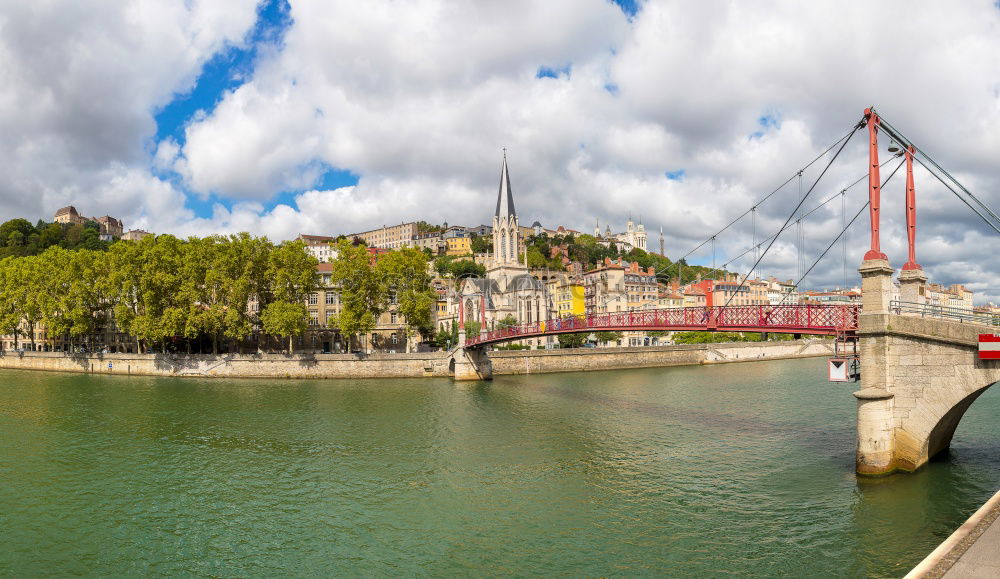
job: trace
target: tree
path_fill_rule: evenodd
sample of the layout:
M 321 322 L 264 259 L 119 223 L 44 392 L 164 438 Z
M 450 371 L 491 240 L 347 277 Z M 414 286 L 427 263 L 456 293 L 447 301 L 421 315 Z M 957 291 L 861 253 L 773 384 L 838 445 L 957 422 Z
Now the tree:
M 492 235 L 481 236 L 473 233 L 471 235 L 471 247 L 473 254 L 488 253 L 492 251 Z
M 508 314 L 508 315 L 501 319 L 497 323 L 497 328 L 504 329 L 509 328 L 518 325 L 518 321 L 512 314 Z
M 571 334 L 562 334 L 558 335 L 558 341 L 561 348 L 579 348 L 586 342 L 587 334 L 581 333 L 573 333 Z
M 616 342 L 623 338 L 623 332 L 615 332 L 603 331 L 601 332 L 596 332 L 595 337 L 599 343 Z
M 484 266 L 467 259 L 453 261 L 450 266 L 449 273 L 455 278 L 459 279 L 467 277 L 485 277 L 486 271 Z
M 375 265 L 376 275 L 382 279 L 396 301 L 396 311 L 406 319 L 407 337 L 407 352 L 411 338 L 416 331 L 426 336 L 433 330 L 432 308 L 438 297 L 430 288 L 431 277 L 427 274 L 428 261 L 423 252 L 410 248 L 404 248 L 382 255 Z
M 385 309 L 386 303 L 386 294 L 384 281 L 376 274 L 371 257 L 366 247 L 362 245 L 353 245 L 350 241 L 343 240 L 338 243 L 338 258 L 332 261 L 331 282 L 340 289 L 341 301 L 341 310 L 335 321 L 345 339 L 357 334 L 369 333 L 374 329 L 378 318 Z
M 302 302 L 292 303 L 283 300 L 272 302 L 266 306 L 260 315 L 263 330 L 269 334 L 288 337 L 288 355 L 292 354 L 294 337 L 299 336 L 307 329 L 307 308 Z
M 481 331 L 481 324 L 479 321 L 471 320 L 466 320 L 464 324 L 464 328 L 466 332 L 467 337 L 478 336 Z
M 18 259 L 9 257 L 0 261 L 0 334 L 13 334 L 16 348 L 18 347 L 20 316 L 18 298 L 18 287 L 20 283 L 16 269 L 20 264 Z

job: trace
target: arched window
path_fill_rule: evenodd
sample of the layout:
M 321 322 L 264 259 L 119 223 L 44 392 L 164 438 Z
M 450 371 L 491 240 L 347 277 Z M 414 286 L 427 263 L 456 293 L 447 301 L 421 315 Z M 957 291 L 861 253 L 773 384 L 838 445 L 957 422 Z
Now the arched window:
M 507 261 L 507 256 L 506 231 L 501 231 L 501 261 Z
M 517 234 L 516 230 L 510 235 L 510 253 L 512 261 L 517 261 L 518 255 L 517 257 L 516 244 Z

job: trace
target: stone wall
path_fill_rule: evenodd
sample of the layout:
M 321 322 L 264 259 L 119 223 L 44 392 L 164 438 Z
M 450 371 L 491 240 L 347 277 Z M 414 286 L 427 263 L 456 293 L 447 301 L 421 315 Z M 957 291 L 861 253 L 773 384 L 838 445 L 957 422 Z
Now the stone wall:
M 362 355 L 348 354 L 285 355 L 279 354 L 245 355 L 217 355 L 117 354 L 87 354 L 69 355 L 62 353 L 26 352 L 22 354 L 7 352 L 0 354 L 0 368 L 134 375 L 259 378 L 368 378 L 450 376 L 448 352 Z
M 832 356 L 834 352 L 832 340 L 804 340 L 777 342 L 678 345 L 653 347 L 617 348 L 584 348 L 568 350 L 497 351 L 489 353 L 494 375 L 543 373 L 569 371 L 577 371 L 722 363 L 818 356 Z
M 864 474 L 886 474 L 896 470 L 913 471 L 949 445 L 959 421 L 973 401 L 1000 377 L 1000 361 L 978 359 L 978 333 L 989 333 L 993 328 L 938 319 L 880 314 L 861 315 L 862 390 L 856 394 L 859 400 L 859 439 L 858 472 Z
M 128 375 L 246 378 L 374 378 L 451 376 L 455 371 L 449 352 L 399 354 L 302 354 L 290 356 L 280 354 L 240 355 L 86 354 L 69 355 L 57 352 L 26 352 L 22 354 L 0 351 L 0 368 Z M 495 374 L 515 374 L 690 365 L 829 355 L 833 353 L 831 340 L 807 340 L 783 342 L 681 345 L 637 348 L 586 348 L 567 350 L 495 351 L 488 354 Z

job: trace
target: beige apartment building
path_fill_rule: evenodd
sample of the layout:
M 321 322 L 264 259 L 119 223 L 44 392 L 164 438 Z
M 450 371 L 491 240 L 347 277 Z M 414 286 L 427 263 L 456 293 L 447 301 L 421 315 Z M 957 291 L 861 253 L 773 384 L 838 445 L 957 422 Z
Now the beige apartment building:
M 392 299 L 388 310 L 378 318 L 376 328 L 371 333 L 355 337 L 349 345 L 336 326 L 336 320 L 341 308 L 340 293 L 331 281 L 332 263 L 320 263 L 316 266 L 320 277 L 320 288 L 307 297 L 306 302 L 308 317 L 309 331 L 297 339 L 296 350 L 318 353 L 337 353 L 357 351 L 404 352 L 408 351 L 406 325 L 405 318 L 396 312 L 396 303 Z M 414 344 L 418 340 L 418 336 L 412 336 L 409 340 Z M 411 343 L 410 351 L 415 350 Z
M 413 246 L 413 240 L 418 234 L 417 225 L 415 221 L 398 225 L 390 226 L 384 226 L 378 229 L 352 234 L 347 237 L 356 238 L 363 240 L 368 247 L 374 247 L 390 249 L 395 249 Z

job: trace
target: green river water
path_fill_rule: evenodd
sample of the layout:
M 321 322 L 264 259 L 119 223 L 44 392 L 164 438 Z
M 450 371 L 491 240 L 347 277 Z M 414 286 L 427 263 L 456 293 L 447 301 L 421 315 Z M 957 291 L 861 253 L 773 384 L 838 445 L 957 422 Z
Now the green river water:
M 932 550 L 1000 486 L 1000 392 L 988 391 L 967 412 L 948 456 L 911 475 L 859 481 L 853 473 L 855 410 L 854 387 L 824 381 L 824 358 L 711 366 L 501 377 L 488 384 L 463 385 L 444 379 L 311 381 L 204 380 L 97 376 L 0 371 L 0 575 L 383 576 L 387 575 L 756 576 L 900 576 Z

